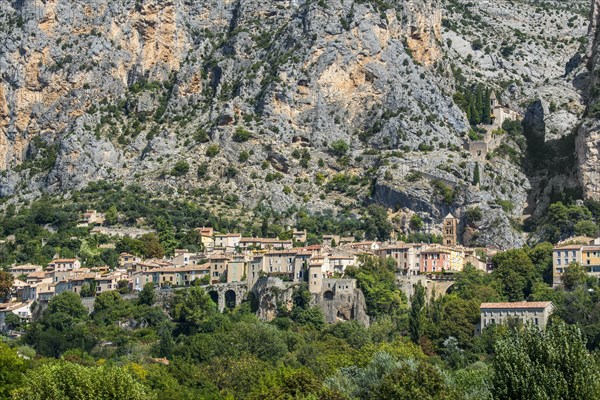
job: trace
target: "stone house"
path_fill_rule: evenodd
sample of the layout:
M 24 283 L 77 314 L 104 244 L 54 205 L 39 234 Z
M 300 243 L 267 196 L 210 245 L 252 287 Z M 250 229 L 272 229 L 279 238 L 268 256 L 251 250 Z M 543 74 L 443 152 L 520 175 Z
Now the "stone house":
M 359 251 L 371 253 L 372 252 L 376 252 L 380 247 L 379 243 L 374 241 L 364 241 L 360 242 L 353 242 L 348 244 L 348 248 Z
M 117 290 L 119 281 L 125 278 L 122 274 L 117 272 L 118 273 L 111 273 L 95 278 L 96 293 L 99 294 L 106 291 Z
M 309 264 L 308 275 L 309 289 L 310 293 L 315 294 L 321 293 L 323 281 L 326 277 L 326 273 L 323 269 L 323 262 L 317 261 L 313 261 Z
M 232 233 L 234 234 L 214 234 L 214 251 L 221 251 L 229 253 L 233 253 L 239 246 L 240 241 L 242 237 L 240 234 Z
M 220 282 L 222 277 L 226 277 L 227 269 L 228 264 L 230 260 L 230 256 L 225 254 L 213 254 L 208 259 L 208 265 L 210 268 L 210 283 L 214 284 Z
M 492 114 L 491 117 L 493 127 L 502 127 L 505 121 L 515 121 L 519 119 L 519 115 L 516 111 L 512 110 L 507 106 L 500 104 L 496 95 L 493 91 L 490 96 L 490 106 Z
M 558 286 L 562 285 L 562 275 L 571 263 L 578 263 L 584 267 L 589 276 L 600 277 L 600 240 L 594 240 L 589 244 L 567 244 L 555 246 L 553 250 L 553 286 Z
M 419 263 L 420 267 L 420 273 L 426 273 L 439 272 L 446 271 L 450 269 L 451 251 L 445 248 L 430 246 L 432 247 L 427 247 L 421 250 L 420 255 L 420 259 Z
M 214 233 L 213 228 L 209 227 L 203 227 L 199 228 L 194 229 L 199 233 L 200 237 L 200 242 L 203 246 L 206 252 L 207 251 L 211 251 L 214 247 L 214 240 L 213 235 Z
M 392 258 L 395 262 L 398 269 L 405 275 L 417 275 L 420 270 L 420 259 L 419 254 L 420 246 L 411 244 L 401 243 L 392 244 L 382 247 L 377 250 L 376 254 L 381 257 L 388 258 Z
M 48 264 L 47 270 L 56 271 L 56 272 L 63 271 L 70 271 L 81 268 L 80 260 L 76 259 L 56 259 Z
M 245 278 L 246 274 L 246 267 L 247 265 L 245 256 L 239 255 L 231 257 L 233 258 L 228 262 L 227 267 L 227 283 L 237 282 L 241 282 Z
M 296 242 L 305 243 L 307 240 L 307 233 L 306 229 L 302 230 L 293 230 L 292 237 L 294 242 Z
M 329 269 L 333 274 L 337 273 L 338 274 L 343 274 L 348 266 L 354 266 L 357 261 L 357 257 L 354 255 L 343 255 L 339 254 L 337 255 L 332 255 L 328 257 L 329 265 Z
M 336 245 L 340 245 L 341 237 L 340 235 L 323 235 L 322 240 L 323 245 L 331 247 L 335 244 Z
M 290 281 L 304 281 L 309 262 L 313 256 L 312 252 L 300 249 L 290 250 L 272 251 L 259 254 L 254 254 L 247 264 L 247 275 L 248 287 L 253 287 L 254 285 L 262 275 L 277 275 Z
M 54 288 L 55 295 L 61 294 L 63 292 L 67 291 L 71 291 L 77 294 L 80 294 L 83 287 L 86 284 L 93 286 L 97 277 L 96 273 L 85 273 L 72 276 L 59 281 L 53 284 Z
M 141 259 L 140 258 L 128 253 L 122 253 L 119 255 L 118 264 L 120 268 L 130 269 L 131 267 L 135 264 L 141 261 Z
M 5 322 L 8 314 L 10 313 L 14 314 L 18 316 L 22 322 L 27 322 L 31 319 L 32 315 L 31 310 L 32 301 L 28 301 L 24 302 L 20 302 L 6 303 L 0 304 L 0 332 L 6 332 L 8 329 Z
M 81 220 L 83 224 L 90 225 L 101 225 L 105 220 L 104 214 L 100 213 L 95 210 L 86 210 L 86 212 L 82 214 L 82 218 Z
M 17 277 L 21 275 L 28 275 L 35 272 L 39 272 L 43 270 L 42 266 L 38 265 L 26 264 L 27 265 L 23 265 L 15 266 L 10 268 L 9 271 L 13 277 Z
M 544 330 L 550 317 L 554 309 L 552 302 L 546 301 L 542 302 L 512 302 L 490 303 L 482 303 L 480 306 L 480 323 L 476 328 L 476 334 L 480 333 L 486 327 L 493 324 L 505 324 L 512 320 L 521 322 L 524 324 L 532 324 L 538 326 Z
M 171 261 L 175 266 L 185 266 L 190 264 L 192 256 L 195 254 L 188 251 L 188 249 L 175 249 L 174 251 L 174 255 Z
M 183 274 L 183 284 L 186 286 L 190 285 L 193 281 L 197 279 L 201 279 L 206 276 L 210 274 L 210 269 L 208 264 L 200 264 L 196 265 L 190 265 L 180 269 Z

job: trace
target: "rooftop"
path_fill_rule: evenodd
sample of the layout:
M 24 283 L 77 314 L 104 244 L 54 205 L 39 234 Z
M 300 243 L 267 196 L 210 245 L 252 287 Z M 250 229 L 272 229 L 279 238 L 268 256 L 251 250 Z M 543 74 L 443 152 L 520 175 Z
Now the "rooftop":
M 540 302 L 509 302 L 487 303 L 483 303 L 480 305 L 480 309 L 504 309 L 506 308 L 515 309 L 524 308 L 522 309 L 531 308 L 545 308 L 553 304 L 549 301 L 542 301 Z

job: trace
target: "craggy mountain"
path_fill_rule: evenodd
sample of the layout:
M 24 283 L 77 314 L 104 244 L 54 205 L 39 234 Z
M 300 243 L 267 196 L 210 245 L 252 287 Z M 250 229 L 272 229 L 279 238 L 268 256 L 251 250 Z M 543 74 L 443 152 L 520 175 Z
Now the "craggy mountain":
M 588 0 L 540 1 L 395 0 L 391 1 L 288 0 L 195 0 L 13 0 L 0 3 L 0 195 L 19 202 L 44 192 L 64 193 L 100 179 L 142 184 L 162 196 L 186 196 L 219 210 L 219 199 L 232 198 L 244 209 L 263 203 L 280 212 L 291 208 L 353 210 L 359 215 L 361 206 L 374 202 L 385 205 L 398 229 L 405 229 L 416 212 L 432 230 L 449 211 L 462 218 L 465 243 L 506 247 L 524 244 L 526 237 L 518 229 L 525 220 L 539 217 L 554 193 L 585 188 L 584 195 L 598 197 L 598 189 L 588 185 L 597 169 L 597 127 L 593 104 L 575 142 L 589 79 L 585 64 L 597 65 L 594 16 L 587 53 Z M 499 103 L 522 115 L 525 135 L 501 133 L 489 136 L 494 144 L 484 155 L 469 151 L 469 143 L 482 140 L 482 133 L 470 129 L 472 114 L 461 100 L 477 84 L 495 92 Z M 481 217 L 466 222 L 467 210 L 479 207 Z

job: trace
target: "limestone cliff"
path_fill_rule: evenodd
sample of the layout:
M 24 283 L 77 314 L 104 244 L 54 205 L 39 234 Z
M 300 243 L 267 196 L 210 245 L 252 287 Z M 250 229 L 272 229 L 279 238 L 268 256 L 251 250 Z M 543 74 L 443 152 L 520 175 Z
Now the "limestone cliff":
M 484 209 L 478 243 L 507 247 L 524 243 L 512 227 L 528 207 L 529 178 L 516 163 L 501 157 L 477 160 L 464 150 L 469 125 L 465 114 L 451 99 L 462 73 L 498 88 L 516 109 L 541 87 L 547 92 L 564 92 L 564 79 L 550 82 L 545 75 L 557 73 L 568 60 L 577 40 L 561 42 L 564 51 L 549 51 L 534 39 L 524 44 L 547 53 L 548 62 L 540 74 L 531 73 L 535 58 L 523 61 L 526 51 L 502 56 L 504 43 L 515 36 L 514 20 L 522 30 L 527 22 L 519 18 L 523 10 L 547 22 L 545 34 L 579 36 L 579 13 L 561 8 L 561 19 L 575 20 L 574 29 L 556 28 L 551 15 L 536 15 L 537 3 L 525 1 L 516 8 L 508 0 L 474 6 L 467 0 L 395 0 L 388 2 L 341 0 L 322 1 L 310 0 L 201 0 L 192 2 L 180 0 L 13 0 L 0 3 L 0 195 L 23 200 L 45 191 L 59 193 L 84 187 L 90 181 L 105 179 L 141 184 L 165 195 L 195 196 L 195 200 L 210 205 L 209 193 L 235 197 L 247 208 L 262 201 L 279 211 L 302 207 L 312 210 L 352 208 L 375 200 L 406 216 L 416 211 L 427 217 L 432 232 L 448 210 L 461 217 L 472 206 Z M 496 41 L 485 56 L 464 49 L 483 23 Z M 350 145 L 346 154 L 333 154 L 330 145 L 339 139 Z M 445 182 L 455 193 L 451 200 L 439 194 L 439 182 Z M 178 161 L 190 167 L 183 175 L 170 173 Z M 473 184 L 474 169 L 481 164 L 481 184 Z M 562 111 L 568 115 L 577 114 L 577 106 Z M 497 202 L 512 203 L 505 211 Z M 531 36 L 539 28 L 531 23 Z
M 600 0 L 592 0 L 591 20 L 588 38 L 587 65 L 589 72 L 587 107 L 584 118 L 579 129 L 576 144 L 576 152 L 578 160 L 578 177 L 585 198 L 600 201 L 600 25 Z

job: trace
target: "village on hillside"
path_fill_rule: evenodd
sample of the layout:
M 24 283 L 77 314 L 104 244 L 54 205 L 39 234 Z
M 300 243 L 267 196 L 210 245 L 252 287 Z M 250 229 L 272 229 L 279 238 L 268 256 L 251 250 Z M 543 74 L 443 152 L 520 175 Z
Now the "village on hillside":
M 112 269 L 108 266 L 87 268 L 76 258 L 56 258 L 46 266 L 38 265 L 15 265 L 9 270 L 14 279 L 6 302 L 0 304 L 0 332 L 7 331 L 7 314 L 12 313 L 25 323 L 31 321 L 34 305 L 48 302 L 56 295 L 68 291 L 90 298 L 98 294 L 114 290 L 124 294 L 137 293 L 150 283 L 157 289 L 168 290 L 195 285 L 229 289 L 222 300 L 212 297 L 221 310 L 239 305 L 243 299 L 232 290 L 236 285 L 245 287 L 243 294 L 253 290 L 261 279 L 268 278 L 291 284 L 307 283 L 316 303 L 333 300 L 336 292 L 344 289 L 357 290 L 355 281 L 345 276 L 346 268 L 360 266 L 361 256 L 373 256 L 394 260 L 397 283 L 409 296 L 415 283 L 421 282 L 426 285 L 438 281 L 447 282 L 445 286 L 431 285 L 427 287 L 429 295 L 443 295 L 453 282 L 453 275 L 468 266 L 489 273 L 493 270 L 492 256 L 499 250 L 490 248 L 467 248 L 457 243 L 457 219 L 450 214 L 442 222 L 442 244 L 368 241 L 356 241 L 354 237 L 324 234 L 322 244 L 306 246 L 307 232 L 295 230 L 290 241 L 275 238 L 245 237 L 238 233 L 219 233 L 208 227 L 196 227 L 202 252 L 191 252 L 186 249 L 175 249 L 173 257 L 144 259 L 129 253 L 120 253 L 117 268 Z M 590 275 L 600 275 L 600 238 L 575 237 L 555 245 L 553 253 L 553 285 L 561 286 L 561 276 L 567 266 L 575 262 L 584 266 Z M 503 322 L 502 316 L 519 315 L 523 320 L 544 326 L 552 309 L 551 304 L 523 303 L 485 303 L 481 305 L 481 324 L 475 328 L 475 334 L 488 324 Z M 111 230 L 96 225 L 92 231 L 121 236 L 142 234 L 147 231 Z M 83 217 L 86 224 L 102 223 L 102 215 L 90 209 Z M 341 319 L 357 319 L 355 314 L 341 315 L 339 311 L 327 320 L 331 323 Z M 349 306 L 353 308 L 355 301 L 349 298 Z M 494 309 L 498 318 L 486 318 L 494 315 Z

